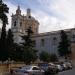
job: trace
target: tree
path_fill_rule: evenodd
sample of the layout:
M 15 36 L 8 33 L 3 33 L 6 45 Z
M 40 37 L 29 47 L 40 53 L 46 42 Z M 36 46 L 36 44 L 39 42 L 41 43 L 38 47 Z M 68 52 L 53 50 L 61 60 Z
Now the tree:
M 24 61 L 22 60 L 23 50 L 21 50 L 21 46 L 15 43 L 14 42 L 14 47 L 12 53 L 11 52 L 12 57 L 11 55 L 12 60 L 19 61 Z
M 68 56 L 71 52 L 69 46 L 70 48 L 70 39 L 69 41 L 68 36 L 64 30 L 61 30 L 60 37 L 61 37 L 58 48 L 59 55 L 63 57 L 67 58 Z
M 0 41 L 0 60 L 6 60 L 7 58 L 6 43 L 6 24 L 8 24 L 8 19 L 6 13 L 8 13 L 9 8 L 8 8 L 6 4 L 3 3 L 2 0 L 0 0 L 0 19 L 1 19 L 3 24 L 2 29 Z
M 31 37 L 33 33 L 33 30 L 32 32 L 31 27 L 29 27 L 26 32 L 27 32 L 27 35 L 22 36 L 22 38 L 24 42 L 22 44 L 22 48 L 23 52 L 22 56 L 23 60 L 26 64 L 29 64 L 37 59 L 37 49 L 36 51 L 34 47 L 34 43 L 31 38 Z
M 11 29 L 8 30 L 7 41 L 7 46 L 8 58 L 12 59 L 10 60 L 21 61 L 22 59 L 22 53 L 21 46 L 15 43 L 14 42 L 13 38 L 13 34 L 11 30 Z
M 50 57 L 50 61 L 53 62 L 57 62 L 58 60 L 58 58 L 56 54 L 51 54 Z
M 14 45 L 13 34 L 10 28 L 8 31 L 7 39 L 6 43 L 7 41 L 7 47 L 6 47 L 8 54 L 8 58 L 12 59 L 13 54 L 12 56 L 12 54 L 14 49 Z
M 45 62 L 49 62 L 50 60 L 50 54 L 46 53 L 48 52 L 42 51 L 39 55 L 39 59 Z
M 4 60 L 3 61 L 7 59 L 7 55 L 6 44 L 6 29 L 3 27 L 2 29 L 0 41 L 0 60 Z

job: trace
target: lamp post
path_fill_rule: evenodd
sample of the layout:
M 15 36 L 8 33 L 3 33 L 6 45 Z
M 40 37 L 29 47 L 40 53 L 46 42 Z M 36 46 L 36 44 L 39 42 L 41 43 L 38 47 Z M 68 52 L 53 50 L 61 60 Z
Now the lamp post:
M 8 58 L 8 69 L 10 73 L 10 58 Z

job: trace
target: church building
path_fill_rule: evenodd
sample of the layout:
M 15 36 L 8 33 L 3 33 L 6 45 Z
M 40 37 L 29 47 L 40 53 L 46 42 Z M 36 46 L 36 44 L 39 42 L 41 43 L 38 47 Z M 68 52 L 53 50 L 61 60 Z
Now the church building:
M 60 40 L 60 29 L 59 31 L 55 31 L 42 33 L 38 33 L 39 26 L 40 22 L 39 24 L 38 20 L 37 20 L 31 15 L 31 11 L 32 10 L 28 9 L 27 10 L 26 16 L 22 15 L 21 14 L 20 6 L 19 5 L 16 11 L 16 14 L 12 14 L 12 21 L 11 28 L 14 35 L 14 42 L 18 43 L 18 44 L 22 42 L 21 34 L 22 35 L 26 35 L 26 31 L 30 26 L 32 29 L 33 33 L 34 33 L 32 38 L 35 42 L 35 47 L 39 52 L 44 51 L 49 52 L 47 53 L 53 54 L 51 53 L 58 55 L 56 56 L 60 56 L 58 54 L 58 47 Z M 70 49 L 72 50 L 73 54 L 72 56 L 75 58 L 75 53 L 74 55 L 75 51 L 75 28 L 70 28 L 72 29 L 67 29 L 63 30 L 67 33 L 69 39 L 71 40 L 71 44 Z

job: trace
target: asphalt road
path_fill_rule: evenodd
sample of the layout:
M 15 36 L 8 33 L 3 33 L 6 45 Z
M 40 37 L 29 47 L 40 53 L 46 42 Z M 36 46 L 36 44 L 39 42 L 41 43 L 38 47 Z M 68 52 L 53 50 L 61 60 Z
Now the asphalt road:
M 74 69 L 61 72 L 60 71 L 58 75 L 75 75 L 75 67 Z
M 60 72 L 57 74 L 55 75 L 75 75 L 75 68 L 70 70 L 69 70 L 61 72 Z M 1 75 L 12 75 L 10 74 L 0 74 Z M 16 74 L 15 73 L 15 75 L 16 75 Z

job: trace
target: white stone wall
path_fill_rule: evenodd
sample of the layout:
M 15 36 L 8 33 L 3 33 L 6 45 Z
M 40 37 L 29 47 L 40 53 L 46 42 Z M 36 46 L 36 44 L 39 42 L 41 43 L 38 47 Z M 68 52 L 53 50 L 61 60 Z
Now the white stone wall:
M 37 47 L 35 47 L 39 52 L 44 51 L 45 51 L 52 54 L 53 53 L 55 53 L 58 57 L 58 47 L 60 40 L 60 31 L 54 31 L 56 32 L 51 32 L 39 34 L 34 36 L 33 39 L 34 41 L 35 39 L 36 44 L 35 46 Z M 69 40 L 71 40 L 70 44 L 71 43 L 72 45 L 72 42 L 75 42 L 75 36 L 73 39 L 73 35 L 75 35 L 75 29 L 68 29 L 64 31 L 67 33 Z M 41 39 L 44 39 L 45 40 L 44 45 L 43 47 L 41 44 Z M 57 38 L 56 39 L 54 42 L 53 38 Z M 71 46 L 70 49 L 72 49 Z
M 32 38 L 35 40 L 36 44 L 36 48 L 39 52 L 44 51 L 45 51 L 51 54 L 54 53 L 58 55 L 57 48 L 58 44 L 60 40 L 60 36 L 59 33 L 46 33 L 42 35 L 39 34 L 38 36 L 36 35 L 37 36 Z M 44 39 L 44 46 L 41 45 L 41 39 Z M 56 38 L 56 40 L 53 40 L 53 38 Z M 46 35 L 45 36 L 45 34 L 46 34 Z

